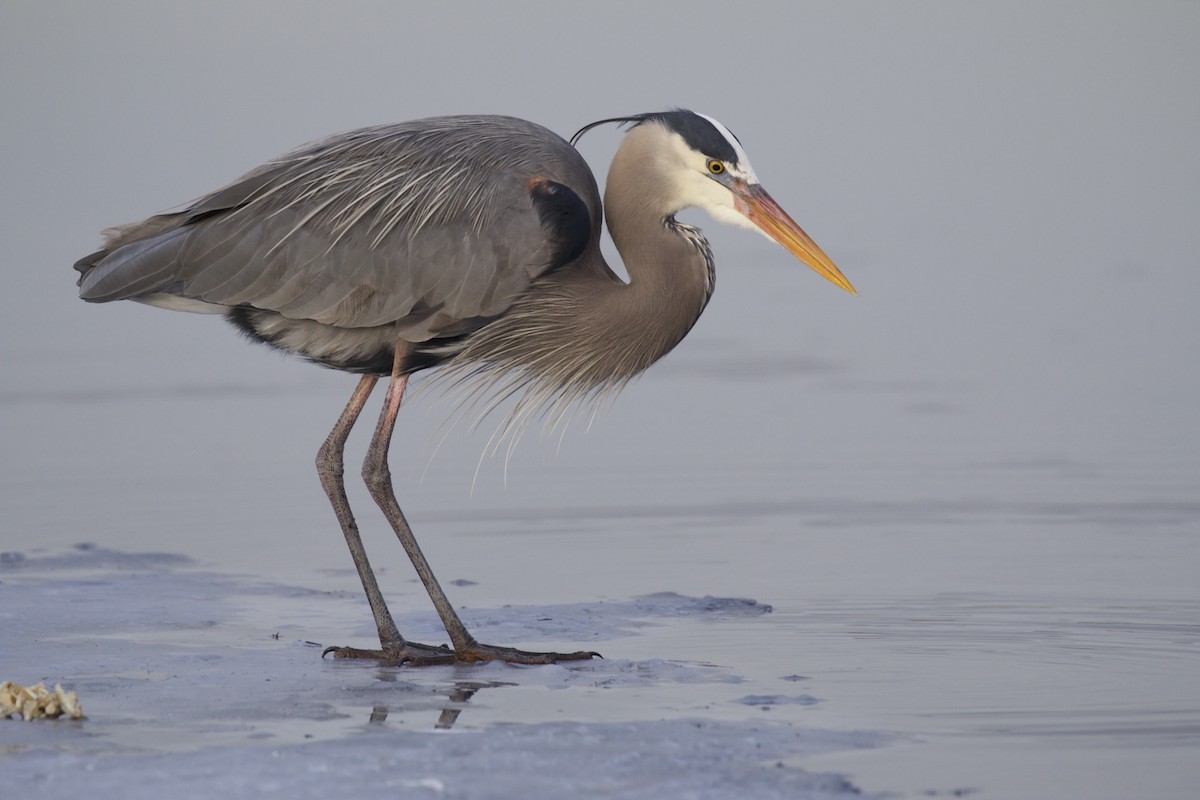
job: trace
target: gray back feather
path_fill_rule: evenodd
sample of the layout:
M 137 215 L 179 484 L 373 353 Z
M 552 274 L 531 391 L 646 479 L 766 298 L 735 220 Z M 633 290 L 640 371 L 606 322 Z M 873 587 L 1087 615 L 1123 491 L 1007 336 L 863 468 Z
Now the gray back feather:
M 470 331 L 504 311 L 549 267 L 553 254 L 529 194 L 530 177 L 548 178 L 573 188 L 591 212 L 592 237 L 599 235 L 600 201 L 592 173 L 577 152 L 555 133 L 535 124 L 509 117 L 461 116 L 428 119 L 358 130 L 313 142 L 272 161 L 194 203 L 184 211 L 109 230 L 104 249 L 80 261 L 82 298 L 103 301 L 167 294 L 227 307 L 247 305 L 333 326 L 356 328 L 396 323 L 397 335 L 412 342 Z

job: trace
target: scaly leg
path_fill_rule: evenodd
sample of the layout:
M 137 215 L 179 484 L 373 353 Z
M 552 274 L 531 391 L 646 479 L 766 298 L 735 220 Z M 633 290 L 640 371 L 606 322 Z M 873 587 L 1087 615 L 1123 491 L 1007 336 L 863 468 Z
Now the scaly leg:
M 481 644 L 469 633 L 444 593 L 424 556 L 396 500 L 387 461 L 387 455 L 396 418 L 409 377 L 399 371 L 404 354 L 398 350 L 380 418 L 363 466 L 363 477 L 372 496 L 390 523 L 428 593 L 451 639 L 454 660 L 469 662 L 499 659 L 512 663 L 546 664 L 564 660 L 587 660 L 599 654 L 583 651 L 568 654 L 531 652 Z M 415 665 L 430 663 L 445 663 L 445 656 L 439 653 L 429 660 L 414 656 L 408 663 Z
M 368 375 L 361 379 L 342 414 L 317 454 L 316 464 L 321 483 L 329 499 L 340 524 L 363 586 L 377 626 L 382 651 L 365 651 L 334 647 L 328 648 L 325 653 L 333 652 L 336 657 L 355 657 L 346 653 L 362 654 L 367 657 L 401 661 L 421 660 L 425 664 L 439 658 L 443 661 L 450 661 L 454 659 L 448 648 L 428 646 L 406 641 L 399 632 L 376 581 L 346 496 L 343 478 L 343 457 L 345 442 L 365 403 L 377 382 L 377 377 Z

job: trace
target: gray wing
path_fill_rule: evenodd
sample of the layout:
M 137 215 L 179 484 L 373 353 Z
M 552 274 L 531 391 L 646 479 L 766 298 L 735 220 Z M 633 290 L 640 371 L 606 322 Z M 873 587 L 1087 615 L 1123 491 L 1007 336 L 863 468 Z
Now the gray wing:
M 179 212 L 110 230 L 104 249 L 79 261 L 81 298 L 95 302 L 166 295 L 221 307 L 251 306 L 339 327 L 366 327 L 395 323 L 402 337 L 413 341 L 471 330 L 474 321 L 500 315 L 531 282 L 555 266 L 564 246 L 540 212 L 538 190 L 547 181 L 566 187 L 577 212 L 570 247 L 577 253 L 599 233 L 600 203 L 593 176 L 579 154 L 559 136 L 537 125 L 513 118 L 473 116 L 437 118 L 359 130 L 312 143 L 266 164 Z

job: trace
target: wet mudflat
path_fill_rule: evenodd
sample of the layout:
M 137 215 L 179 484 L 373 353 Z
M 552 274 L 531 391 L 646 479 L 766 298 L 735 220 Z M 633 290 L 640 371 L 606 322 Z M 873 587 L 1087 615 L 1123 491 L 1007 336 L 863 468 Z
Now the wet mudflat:
M 9 499 L 28 523 L 7 533 L 0 585 L 6 640 L 0 670 L 8 680 L 60 682 L 78 692 L 89 718 L 81 722 L 0 724 L 8 770 L 51 798 L 88 786 L 157 794 L 178 775 L 236 798 L 275 788 L 310 797 L 347 784 L 401 787 L 415 796 L 506 797 L 525 790 L 557 794 L 585 784 L 611 797 L 689 796 L 834 797 L 855 792 L 996 797 L 1036 796 L 1053 787 L 1097 797 L 1186 796 L 1197 777 L 1189 755 L 1199 739 L 1200 599 L 1192 579 L 1200 506 L 1175 488 L 1171 471 L 1130 493 L 1126 471 L 1064 458 L 1004 459 L 920 451 L 909 460 L 855 465 L 818 430 L 808 456 L 789 458 L 775 438 L 715 428 L 699 440 L 652 410 L 664 446 L 632 452 L 622 404 L 562 446 L 530 438 L 508 464 L 486 459 L 472 489 L 480 437 L 454 433 L 434 456 L 426 444 L 397 477 L 419 536 L 468 625 L 486 642 L 602 651 L 605 661 L 548 667 L 485 666 L 414 669 L 321 660 L 323 644 L 371 645 L 374 631 L 352 567 L 310 469 L 310 438 L 295 435 L 341 399 L 337 377 L 274 361 L 279 389 L 260 391 L 257 378 L 206 393 L 186 384 L 113 393 L 88 402 L 107 419 L 59 470 L 70 501 L 8 467 Z M 877 395 L 805 364 L 782 376 L 743 375 L 727 399 L 705 371 L 712 361 L 681 358 L 656 386 L 633 388 L 633 405 L 707 393 L 718 405 L 754 396 L 766 407 L 804 391 L 832 397 L 844 408 Z M 390 533 L 355 488 L 370 550 L 403 631 L 419 641 L 444 641 L 435 616 Z M 60 416 L 89 428 L 79 403 L 68 394 L 9 400 L 40 425 Z M 418 397 L 407 424 L 424 443 L 436 399 Z
M 838 797 L 853 793 L 853 785 L 835 774 L 814 774 L 795 767 L 798 758 L 831 750 L 873 747 L 889 738 L 875 733 L 822 731 L 791 726 L 792 710 L 816 703 L 795 674 L 762 683 L 718 664 L 679 660 L 611 658 L 588 664 L 529 668 L 498 664 L 420 669 L 320 660 L 321 645 L 296 638 L 297 632 L 329 630 L 343 614 L 352 618 L 363 605 L 350 593 L 322 591 L 203 571 L 176 555 L 120 553 L 87 546 L 53 557 L 7 555 L 0 591 L 9 638 L 0 665 L 6 673 L 28 672 L 28 663 L 65 680 L 85 701 L 85 721 L 7 722 L 0 731 L 8 772 L 39 797 L 111 792 L 133 797 L 160 797 L 182 778 L 228 797 L 247 797 L 274 790 L 311 798 L 349 785 L 408 790 L 406 796 L 505 797 L 540 791 L 554 796 L 582 783 L 609 797 L 724 796 L 743 790 L 755 796 Z M 746 600 L 660 594 L 623 602 L 491 609 L 467 615 L 478 632 L 536 643 L 587 639 L 609 645 L 652 628 L 699 626 L 700 630 L 759 619 L 771 609 Z M 400 618 L 414 636 L 438 638 L 435 619 L 411 613 Z M 279 629 L 268 635 L 258 622 L 271 618 Z M 39 620 L 49 611 L 53 635 Z

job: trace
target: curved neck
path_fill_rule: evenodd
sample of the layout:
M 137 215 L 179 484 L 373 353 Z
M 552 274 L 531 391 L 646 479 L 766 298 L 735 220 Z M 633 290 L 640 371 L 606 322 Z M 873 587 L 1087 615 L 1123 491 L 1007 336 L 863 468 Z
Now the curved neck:
M 597 235 L 576 264 L 547 274 L 523 294 L 506 315 L 472 335 L 456 359 L 463 372 L 480 378 L 476 388 L 494 391 L 501 396 L 525 390 L 512 419 L 525 420 L 531 408 L 546 407 L 554 420 L 575 401 L 618 389 L 676 346 L 699 318 L 713 290 L 712 254 L 698 230 L 674 221 L 671 196 L 676 193 L 666 168 L 635 129 L 626 136 L 612 163 L 605 195 L 609 229 L 631 280 L 625 284 L 609 269 L 600 252 Z
M 644 369 L 678 344 L 698 319 L 713 292 L 714 274 L 711 253 L 699 230 L 675 221 L 674 215 L 679 209 L 672 199 L 675 192 L 661 149 L 636 128 L 625 137 L 612 162 L 605 191 L 605 209 L 608 227 L 630 280 L 592 298 L 596 312 L 588 315 L 590 324 L 603 328 L 606 337 L 637 353 L 638 371 Z

